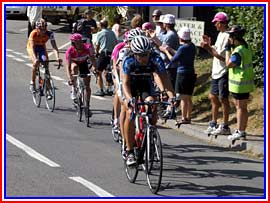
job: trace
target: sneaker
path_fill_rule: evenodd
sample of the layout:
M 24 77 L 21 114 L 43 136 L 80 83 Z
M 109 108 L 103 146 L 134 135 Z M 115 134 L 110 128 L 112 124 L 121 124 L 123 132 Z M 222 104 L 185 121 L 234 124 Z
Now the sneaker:
M 105 96 L 105 94 L 103 90 L 99 90 L 95 93 L 93 94 L 96 96 Z
M 34 84 L 30 84 L 29 87 L 29 89 L 31 93 L 35 93 L 36 92 Z
M 77 99 L 76 98 L 76 94 L 75 91 L 71 90 L 70 94 L 70 98 L 73 100 Z
M 208 127 L 204 132 L 209 135 L 212 134 L 210 133 L 216 130 L 217 129 L 217 125 L 216 122 L 212 121 L 208 124 L 210 125 Z
M 209 135 L 214 131 L 216 130 L 216 127 L 213 127 L 209 126 L 204 132 Z
M 224 125 L 222 124 L 220 125 L 218 125 L 220 126 L 211 132 L 209 132 L 213 135 L 230 135 L 231 133 L 229 126 L 228 128 L 224 128 Z
M 131 166 L 136 164 L 135 156 L 133 151 L 129 152 L 126 153 L 128 154 L 126 160 L 126 164 L 127 166 Z
M 245 132 L 241 132 L 238 130 L 236 130 L 233 134 L 228 136 L 228 139 L 233 141 L 234 140 L 240 139 L 241 137 L 246 138 L 246 133 Z
M 47 96 L 47 100 L 52 100 L 52 95 L 48 94 Z

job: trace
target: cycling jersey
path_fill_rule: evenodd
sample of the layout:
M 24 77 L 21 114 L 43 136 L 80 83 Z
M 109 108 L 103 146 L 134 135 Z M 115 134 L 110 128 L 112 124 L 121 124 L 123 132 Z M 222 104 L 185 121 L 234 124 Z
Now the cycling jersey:
M 46 50 L 46 44 L 49 39 L 51 40 L 55 40 L 54 33 L 51 31 L 46 31 L 45 35 L 41 35 L 37 29 L 36 29 L 32 31 L 29 37 L 27 45 L 27 49 L 31 49 L 30 45 L 30 41 L 34 41 L 34 45 L 39 47 L 41 46 L 45 48 Z
M 111 57 L 112 60 L 116 60 L 118 58 L 118 54 L 120 50 L 124 47 L 125 47 L 126 43 L 124 42 L 120 42 L 122 43 L 119 43 L 114 47 Z
M 146 96 L 144 95 L 150 96 L 148 95 L 154 96 L 154 85 L 152 75 L 153 71 L 159 74 L 162 73 L 166 73 L 165 65 L 163 61 L 160 56 L 156 53 L 155 52 L 151 52 L 148 64 L 145 66 L 140 65 L 136 59 L 132 55 L 127 57 L 123 59 L 123 74 L 131 75 L 130 76 L 130 87 L 132 96 L 140 96 L 144 99 Z
M 70 61 L 77 63 L 75 64 L 80 64 L 86 61 L 89 57 L 90 56 L 94 56 L 95 53 L 93 48 L 91 44 L 87 44 L 85 43 L 83 44 L 83 48 L 79 53 L 78 50 L 73 46 L 69 47 L 67 51 L 66 52 L 66 61 L 72 60 Z
M 136 59 L 132 55 L 125 58 L 124 57 L 123 64 L 123 72 L 124 74 L 133 75 L 130 73 L 151 73 L 155 72 L 158 73 L 162 73 L 166 72 L 165 65 L 163 61 L 160 56 L 156 53 L 155 52 L 151 52 L 148 64 L 145 66 L 140 65 Z M 137 76 L 140 77 L 142 76 Z

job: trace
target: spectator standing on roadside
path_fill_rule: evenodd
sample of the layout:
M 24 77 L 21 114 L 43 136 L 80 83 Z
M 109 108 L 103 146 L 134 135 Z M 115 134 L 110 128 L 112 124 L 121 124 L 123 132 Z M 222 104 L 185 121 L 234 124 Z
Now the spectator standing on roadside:
M 139 28 L 142 29 L 143 20 L 141 15 L 137 14 L 135 14 L 135 15 L 131 20 L 131 25 L 130 23 L 131 29 Z
M 177 51 L 176 51 L 170 47 L 166 47 L 162 46 L 160 48 L 168 57 L 172 63 L 178 64 L 175 88 L 176 96 L 176 101 L 181 101 L 181 109 L 182 117 L 180 122 L 183 124 L 187 124 L 191 123 L 192 103 L 192 96 L 194 89 L 196 80 L 196 76 L 194 68 L 194 64 L 196 52 L 196 47 L 191 41 L 190 33 L 191 34 L 190 29 L 186 27 L 182 27 L 178 33 L 180 41 L 180 46 Z
M 84 18 L 78 21 L 77 30 L 76 32 L 80 33 L 82 35 L 83 39 L 84 42 L 87 43 L 92 44 L 92 34 L 97 32 L 97 24 L 95 20 L 93 18 L 93 14 L 91 10 L 87 9 L 84 13 Z
M 28 39 L 30 35 L 30 34 L 36 27 L 36 21 L 41 18 L 42 18 L 42 6 L 27 6 L 27 10 L 28 24 Z
M 238 25 L 235 25 L 228 31 L 229 35 L 229 40 L 226 46 L 226 65 L 229 70 L 229 92 L 232 94 L 237 112 L 236 111 L 237 125 L 237 130 L 231 135 L 227 139 L 234 140 L 238 139 L 242 137 L 246 137 L 246 130 L 248 119 L 248 113 L 247 106 L 249 97 L 254 88 L 254 75 L 252 61 L 252 52 L 250 47 L 244 39 L 243 37 L 245 34 L 246 30 L 242 27 Z
M 94 95 L 99 96 L 104 96 L 105 94 L 104 90 L 103 89 L 103 83 L 102 72 L 106 69 L 108 65 L 110 65 L 112 51 L 117 44 L 117 40 L 115 35 L 113 31 L 109 29 L 108 28 L 108 21 L 104 19 L 100 21 L 101 31 L 97 32 L 96 50 L 97 55 L 98 53 L 97 66 L 97 82 L 99 89 Z M 107 84 L 107 88 L 106 92 L 108 95 L 112 93 L 110 91 L 108 86 L 112 85 L 112 81 L 111 80 L 111 84 Z
M 114 18 L 114 23 L 112 27 L 112 30 L 115 34 L 117 38 L 118 42 L 122 42 L 123 41 L 124 33 L 127 31 L 123 29 L 122 28 L 122 24 L 121 26 L 122 20 L 123 18 L 121 14 L 117 14 Z
M 172 49 L 177 50 L 179 47 L 179 38 L 177 33 L 175 29 L 174 30 L 175 24 L 175 16 L 171 14 L 165 14 L 164 17 L 163 21 L 164 27 L 166 31 L 163 35 L 162 38 L 162 45 L 165 46 L 171 47 Z M 177 64 L 173 63 L 170 63 L 170 60 L 166 57 L 164 60 L 166 67 L 167 71 L 169 74 L 171 81 L 173 87 L 175 87 L 176 75 L 176 70 Z
M 225 63 L 225 46 L 228 41 L 229 35 L 226 31 L 228 29 L 228 25 L 229 19 L 226 13 L 222 12 L 218 12 L 214 17 L 212 21 L 219 32 L 217 39 L 214 46 L 211 46 L 211 39 L 206 35 L 203 36 L 203 40 L 201 44 L 202 48 L 206 49 L 210 54 L 214 57 L 212 67 L 212 73 L 211 90 L 209 96 L 211 102 L 212 108 L 212 120 L 209 124 L 209 126 L 205 132 L 205 133 L 218 135 L 219 134 L 224 134 L 226 135 L 230 134 L 230 129 L 228 125 L 229 113 L 229 102 L 228 98 L 229 94 L 228 85 L 228 70 Z M 223 123 L 218 126 L 217 122 L 218 116 L 218 111 L 220 106 L 222 106 L 223 119 Z
M 152 16 L 152 21 L 155 23 L 156 27 L 155 32 L 157 36 L 158 36 L 161 31 L 161 26 L 163 26 L 163 24 L 164 23 L 160 22 L 160 16 L 162 15 L 162 11 L 161 11 L 157 9 L 153 11 Z

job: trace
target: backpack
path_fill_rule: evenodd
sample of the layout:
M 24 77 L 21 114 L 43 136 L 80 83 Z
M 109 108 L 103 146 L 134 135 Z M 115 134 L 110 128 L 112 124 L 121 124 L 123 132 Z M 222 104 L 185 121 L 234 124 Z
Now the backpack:
M 72 28 L 72 33 L 81 33 L 81 31 L 78 31 L 78 26 L 81 26 L 83 24 L 83 20 L 77 20 L 77 21 L 73 23 Z

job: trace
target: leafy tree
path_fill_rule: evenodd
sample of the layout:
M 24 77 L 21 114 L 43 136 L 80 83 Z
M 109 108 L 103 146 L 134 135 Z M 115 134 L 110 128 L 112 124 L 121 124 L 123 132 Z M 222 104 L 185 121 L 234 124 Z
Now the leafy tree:
M 227 13 L 230 19 L 230 25 L 234 25 L 237 24 L 245 27 L 247 31 L 245 38 L 252 48 L 253 52 L 253 61 L 255 76 L 255 83 L 257 87 L 262 87 L 264 84 L 264 64 L 264 49 L 264 17 L 265 8 L 262 6 L 250 6 L 230 6 L 219 7 L 218 10 Z

